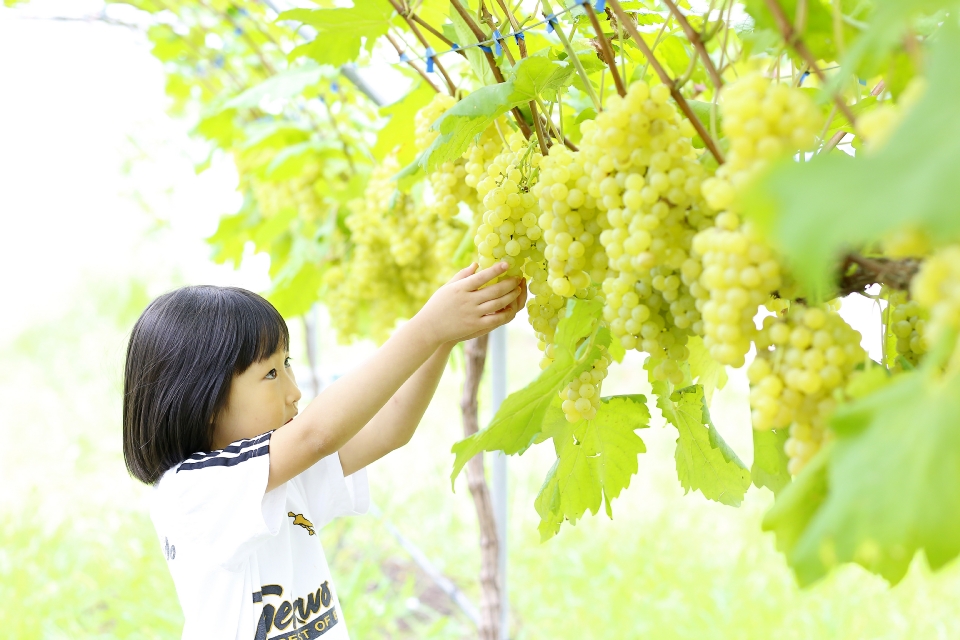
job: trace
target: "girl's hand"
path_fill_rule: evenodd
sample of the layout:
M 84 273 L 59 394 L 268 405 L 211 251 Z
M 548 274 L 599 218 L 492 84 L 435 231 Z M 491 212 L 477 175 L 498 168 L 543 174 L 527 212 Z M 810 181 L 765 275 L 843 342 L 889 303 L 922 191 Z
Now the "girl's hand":
M 515 303 L 525 290 L 515 278 L 508 278 L 489 286 L 484 286 L 507 270 L 508 266 L 502 262 L 478 272 L 476 262 L 458 273 L 447 283 L 438 289 L 411 321 L 418 324 L 429 342 L 436 348 L 445 343 L 459 341 L 484 334 L 512 320 L 519 308 Z
M 504 315 L 504 321 L 500 324 L 505 324 L 513 320 L 515 316 L 525 305 L 527 298 L 527 285 L 526 280 L 521 278 L 520 283 L 521 294 L 505 308 L 498 311 L 495 315 Z M 460 340 L 463 341 L 479 337 L 488 333 L 492 329 L 485 329 L 465 337 Z

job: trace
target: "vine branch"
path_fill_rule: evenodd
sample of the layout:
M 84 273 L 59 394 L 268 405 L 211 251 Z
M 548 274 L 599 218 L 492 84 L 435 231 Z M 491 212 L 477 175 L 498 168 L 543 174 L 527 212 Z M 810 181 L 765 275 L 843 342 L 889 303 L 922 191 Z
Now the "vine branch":
M 608 65 L 610 71 L 618 93 L 622 97 L 626 95 L 626 89 L 622 79 L 617 69 L 616 60 L 609 42 L 604 35 L 595 11 L 592 5 L 587 1 L 583 6 L 586 13 L 597 36 L 604 62 Z
M 816 63 L 816 59 L 804 43 L 801 37 L 789 20 L 777 0 L 764 0 L 773 17 L 786 43 L 796 51 L 822 83 L 826 83 L 826 78 L 823 72 Z M 832 98 L 851 126 L 856 131 L 856 119 L 848 104 L 838 92 L 834 92 Z
M 844 257 L 841 267 L 838 288 L 839 295 L 843 296 L 852 293 L 862 293 L 865 288 L 873 284 L 881 284 L 897 290 L 909 290 L 910 282 L 920 268 L 922 261 L 915 258 L 893 259 L 879 257 L 875 258 L 869 258 L 851 252 Z
M 404 9 L 397 0 L 388 0 L 394 9 L 406 22 L 411 31 L 424 48 L 429 48 L 430 44 L 422 33 L 414 20 L 410 17 L 409 12 Z M 443 77 L 446 83 L 451 97 L 456 95 L 456 87 L 449 75 L 437 56 L 434 56 L 433 62 L 437 69 Z
M 719 89 L 724 85 L 721 77 L 707 50 L 701 37 L 692 27 L 687 19 L 680 11 L 678 6 L 671 0 L 663 0 L 685 33 L 689 41 L 694 47 L 699 55 L 715 87 Z
M 713 139 L 706 130 L 703 124 L 693 112 L 686 100 L 680 92 L 675 81 L 669 75 L 655 57 L 637 29 L 636 26 L 623 9 L 618 0 L 609 0 L 608 3 L 623 26 L 637 45 L 657 74 L 663 84 L 669 87 L 671 94 L 675 101 L 701 137 L 707 147 L 718 163 L 723 164 L 725 160 L 721 152 Z
M 440 90 L 429 77 L 424 70 L 414 63 L 414 61 L 409 59 L 405 62 L 419 74 L 424 81 L 439 94 Z M 399 56 L 403 57 L 404 51 L 403 47 L 389 32 L 385 34 L 388 40 L 395 48 Z
M 477 23 L 459 0 L 450 0 L 451 4 L 470 29 L 476 38 L 478 43 L 487 39 Z M 505 82 L 504 77 L 492 53 L 488 50 L 481 49 L 487 60 L 495 79 L 499 83 Z M 525 121 L 521 113 L 518 108 L 513 108 L 511 112 L 525 138 L 529 139 L 532 133 L 529 126 Z

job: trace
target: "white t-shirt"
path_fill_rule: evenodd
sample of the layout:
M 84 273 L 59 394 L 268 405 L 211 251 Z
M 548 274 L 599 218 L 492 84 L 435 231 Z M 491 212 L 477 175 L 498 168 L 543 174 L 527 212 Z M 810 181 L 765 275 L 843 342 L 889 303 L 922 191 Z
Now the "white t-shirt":
M 151 516 L 170 569 L 185 619 L 182 639 L 291 640 L 348 640 L 346 625 L 317 531 L 338 516 L 366 513 L 370 502 L 366 468 L 344 478 L 338 454 L 330 455 L 281 486 L 265 494 L 269 471 L 269 441 L 272 431 L 255 438 L 238 441 L 221 450 L 196 454 L 166 472 L 154 489 Z

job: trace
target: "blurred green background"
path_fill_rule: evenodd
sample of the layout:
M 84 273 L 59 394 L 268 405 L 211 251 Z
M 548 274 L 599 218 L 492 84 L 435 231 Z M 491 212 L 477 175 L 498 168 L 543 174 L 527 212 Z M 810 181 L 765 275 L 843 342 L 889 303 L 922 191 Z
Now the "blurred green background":
M 188 138 L 188 124 L 166 117 L 162 70 L 139 33 L 95 22 L 50 20 L 49 16 L 82 13 L 84 0 L 31 3 L 30 12 L 0 12 L 0 215 L 2 219 L 0 350 L 0 638 L 178 638 L 183 620 L 147 511 L 150 491 L 126 476 L 121 453 L 120 396 L 124 343 L 134 320 L 152 296 L 186 283 L 236 284 L 260 291 L 268 286 L 265 260 L 252 255 L 238 273 L 211 263 L 203 239 L 215 229 L 218 215 L 237 209 L 236 176 L 223 161 L 198 177 L 192 169 L 200 151 Z M 896 589 L 852 566 L 810 589 L 802 592 L 759 522 L 773 495 L 755 488 L 739 510 L 708 502 L 698 494 L 682 496 L 673 466 L 672 437 L 655 412 L 653 427 L 642 434 L 649 449 L 630 488 L 614 505 L 615 520 L 591 516 L 540 546 L 533 502 L 553 455 L 543 446 L 510 461 L 509 590 L 513 639 L 575 639 L 960 638 L 960 572 L 955 566 L 931 576 L 921 557 Z M 476 602 L 479 564 L 477 523 L 464 478 L 450 492 L 451 446 L 461 432 L 458 405 L 461 371 L 455 358 L 413 442 L 370 468 L 373 498 L 384 514 L 339 520 L 320 533 L 354 638 L 470 638 L 472 624 L 415 566 L 389 533 L 383 518 L 393 523 Z M 749 466 L 751 449 L 743 378 L 734 376 L 712 413 L 719 431 Z M 536 375 L 537 350 L 525 321 L 518 319 L 509 331 L 509 388 L 517 389 Z M 339 347 L 321 320 L 321 367 L 327 377 L 341 373 L 374 348 L 369 344 Z M 639 358 L 630 358 L 609 377 L 604 393 L 635 392 L 643 387 Z M 294 355 L 303 373 L 306 357 L 301 321 L 290 318 Z M 487 386 L 483 387 L 481 412 L 488 419 Z

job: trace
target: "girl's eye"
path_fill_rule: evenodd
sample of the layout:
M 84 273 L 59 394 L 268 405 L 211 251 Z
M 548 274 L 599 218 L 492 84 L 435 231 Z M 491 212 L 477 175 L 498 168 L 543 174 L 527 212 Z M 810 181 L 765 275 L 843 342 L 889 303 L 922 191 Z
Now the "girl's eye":
M 276 369 L 271 369 L 268 373 L 267 372 L 266 379 L 275 379 L 277 375 L 277 371 Z
M 289 367 L 291 366 L 292 358 L 288 356 L 287 356 L 284 363 L 285 367 Z

